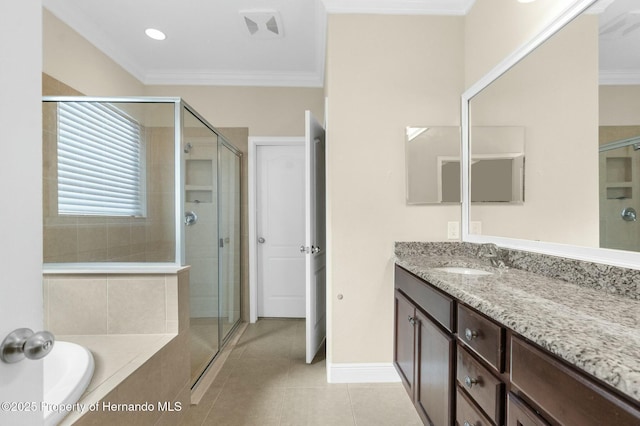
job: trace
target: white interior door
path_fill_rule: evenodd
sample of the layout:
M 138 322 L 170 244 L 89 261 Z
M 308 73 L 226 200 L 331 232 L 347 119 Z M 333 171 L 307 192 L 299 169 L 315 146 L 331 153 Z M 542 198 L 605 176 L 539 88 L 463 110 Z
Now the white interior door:
M 305 150 L 306 172 L 305 182 L 306 186 L 305 215 L 306 276 L 306 362 L 311 363 L 326 336 L 326 234 L 325 225 L 326 221 L 325 208 L 325 133 L 324 129 L 308 110 L 305 114 Z
M 14 329 L 27 327 L 39 332 L 43 326 L 42 244 L 42 114 L 41 91 L 42 53 L 41 2 L 0 2 L 0 57 L 2 61 L 0 68 L 0 79 L 4 96 L 12 101 L 0 103 L 0 127 L 3 139 L 0 143 L 0 210 L 0 267 L 2 271 L 0 281 L 0 343 Z M 0 361 L 0 401 L 4 404 L 0 414 L 0 425 L 36 425 L 44 423 L 40 407 L 26 404 L 41 401 L 43 396 L 42 360 L 35 361 L 27 359 L 10 364 Z
M 301 318 L 305 317 L 305 256 L 300 250 L 300 246 L 305 239 L 305 149 L 301 142 L 299 145 L 270 145 L 258 146 L 256 158 L 257 174 L 256 196 L 257 200 L 256 212 L 257 218 L 256 234 L 258 242 L 257 246 L 258 290 L 258 317 L 280 317 Z

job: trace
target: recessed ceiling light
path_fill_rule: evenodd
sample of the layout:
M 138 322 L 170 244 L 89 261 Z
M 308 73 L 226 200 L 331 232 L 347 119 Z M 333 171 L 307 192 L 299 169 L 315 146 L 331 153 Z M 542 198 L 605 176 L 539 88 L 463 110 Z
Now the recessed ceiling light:
M 145 34 L 149 37 L 155 40 L 164 40 L 166 39 L 166 35 L 161 31 L 157 29 L 151 28 L 149 28 L 145 30 Z

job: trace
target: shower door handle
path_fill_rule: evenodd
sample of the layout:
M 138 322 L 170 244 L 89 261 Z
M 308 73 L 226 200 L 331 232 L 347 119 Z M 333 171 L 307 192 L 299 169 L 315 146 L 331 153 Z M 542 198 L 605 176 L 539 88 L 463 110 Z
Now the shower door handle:
M 623 220 L 626 221 L 631 221 L 635 222 L 637 219 L 637 214 L 635 209 L 629 207 L 624 209 L 623 208 L 621 215 Z
M 189 212 L 185 212 L 185 223 L 187 226 L 191 226 L 197 223 L 198 219 L 198 218 L 197 214 L 193 211 L 187 211 Z

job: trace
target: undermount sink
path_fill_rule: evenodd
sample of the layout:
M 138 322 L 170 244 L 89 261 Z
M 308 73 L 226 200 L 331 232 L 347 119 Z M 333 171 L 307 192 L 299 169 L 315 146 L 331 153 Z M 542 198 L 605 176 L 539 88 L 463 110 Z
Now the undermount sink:
M 438 271 L 456 274 L 467 275 L 479 275 L 477 276 L 486 275 L 491 275 L 494 273 L 483 270 L 473 268 L 463 267 L 438 267 L 432 269 Z

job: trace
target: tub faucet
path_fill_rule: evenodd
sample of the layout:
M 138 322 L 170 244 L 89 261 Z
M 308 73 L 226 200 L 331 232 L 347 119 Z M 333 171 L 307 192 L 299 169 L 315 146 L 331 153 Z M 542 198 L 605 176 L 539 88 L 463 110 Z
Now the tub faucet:
M 479 246 L 477 253 L 477 257 L 482 258 L 489 259 L 492 266 L 500 268 L 504 268 L 505 266 L 504 262 L 499 258 L 499 249 L 496 244 L 491 243 L 487 243 Z

